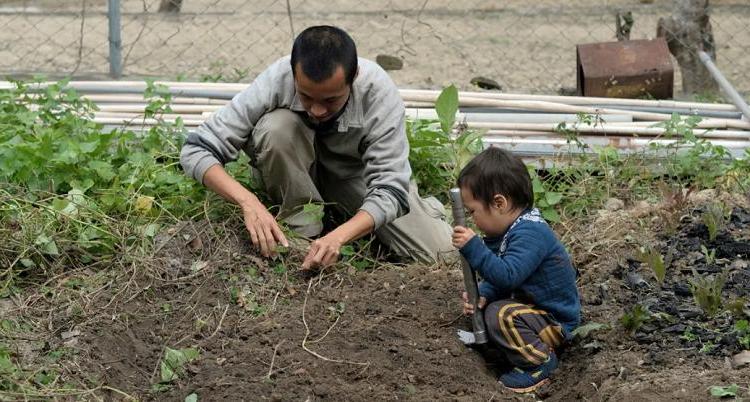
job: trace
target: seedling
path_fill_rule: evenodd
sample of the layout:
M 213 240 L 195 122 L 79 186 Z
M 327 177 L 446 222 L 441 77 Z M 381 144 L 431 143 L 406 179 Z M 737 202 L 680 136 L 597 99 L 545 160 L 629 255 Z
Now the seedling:
M 719 203 L 711 203 L 701 217 L 702 221 L 707 227 L 709 237 L 709 241 L 715 241 L 719 231 L 723 230 L 726 226 L 727 222 L 727 213 L 724 206 Z
M 647 246 L 640 247 L 638 254 L 638 260 L 649 266 L 654 274 L 655 278 L 659 284 L 663 284 L 666 273 L 666 266 L 664 258 L 660 252 L 648 244 Z
M 200 354 L 198 350 L 193 348 L 177 349 L 166 347 L 163 359 L 160 363 L 160 381 L 153 386 L 154 391 L 161 392 L 168 389 L 172 382 L 186 375 L 185 365 L 190 362 L 198 358 Z
M 747 320 L 740 320 L 735 323 L 735 331 L 738 337 L 738 341 L 744 350 L 750 350 L 750 325 Z
M 718 275 L 702 276 L 697 276 L 690 280 L 690 288 L 696 303 L 708 317 L 713 317 L 718 313 L 722 306 L 721 293 L 726 280 L 723 274 Z
M 715 263 L 716 259 L 716 249 L 712 249 L 709 251 L 706 247 L 705 245 L 701 245 L 701 250 L 704 256 L 707 265 L 712 265 Z
M 632 334 L 636 332 L 642 325 L 650 319 L 650 314 L 646 308 L 639 304 L 636 304 L 630 312 L 626 312 L 620 319 L 620 322 L 627 331 Z
M 692 332 L 692 328 L 686 328 L 682 335 L 680 335 L 680 339 L 684 340 L 687 342 L 694 342 L 694 341 L 698 340 L 698 336 Z

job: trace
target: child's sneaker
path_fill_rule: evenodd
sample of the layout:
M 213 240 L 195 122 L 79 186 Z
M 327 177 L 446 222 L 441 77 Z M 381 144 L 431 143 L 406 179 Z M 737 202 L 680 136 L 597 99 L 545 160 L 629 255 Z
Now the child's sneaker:
M 558 361 L 555 353 L 551 352 L 547 360 L 542 364 L 534 368 L 525 369 L 515 368 L 509 372 L 501 376 L 500 380 L 505 387 L 517 393 L 525 393 L 532 392 L 548 382 L 548 378 L 552 372 L 558 367 Z

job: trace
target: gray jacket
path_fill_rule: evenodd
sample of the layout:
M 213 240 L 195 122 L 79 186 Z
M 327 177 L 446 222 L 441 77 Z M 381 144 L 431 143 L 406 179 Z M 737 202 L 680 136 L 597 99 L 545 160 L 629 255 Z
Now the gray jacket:
M 354 81 L 350 98 L 338 120 L 338 135 L 324 135 L 316 138 L 316 145 L 323 148 L 319 154 L 327 156 L 318 161 L 326 171 L 340 179 L 363 178 L 367 191 L 361 208 L 373 217 L 376 229 L 409 211 L 407 198 L 411 169 L 408 161 L 409 149 L 405 131 L 405 109 L 397 87 L 384 70 L 374 62 L 359 58 L 359 74 Z M 222 165 L 237 159 L 240 150 L 248 149 L 254 127 L 263 114 L 281 108 L 304 112 L 304 108 L 296 94 L 289 56 L 279 59 L 258 76 L 249 87 L 235 96 L 231 102 L 211 115 L 195 132 L 191 133 L 181 151 L 181 163 L 186 174 L 201 182 L 207 169 L 216 164 Z

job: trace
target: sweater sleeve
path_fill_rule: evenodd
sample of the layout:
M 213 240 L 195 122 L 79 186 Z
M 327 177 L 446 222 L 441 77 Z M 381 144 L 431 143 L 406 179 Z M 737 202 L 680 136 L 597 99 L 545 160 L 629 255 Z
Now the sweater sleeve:
M 201 182 L 207 169 L 216 164 L 224 165 L 229 162 L 236 160 L 240 152 L 249 140 L 255 125 L 262 115 L 276 107 L 279 102 L 279 94 L 284 91 L 288 85 L 283 77 L 288 59 L 282 58 L 267 69 L 256 78 L 250 86 L 235 96 L 230 103 L 215 112 L 202 124 L 194 132 L 190 133 L 181 151 L 180 162 L 186 174 Z
M 477 271 L 485 281 L 492 285 L 495 291 L 501 293 L 509 293 L 521 286 L 532 273 L 537 270 L 547 252 L 544 242 L 535 235 L 536 233 L 530 225 L 520 225 L 507 235 L 507 248 L 503 256 L 498 256 L 491 251 L 477 235 L 461 248 L 460 252 L 466 259 L 471 267 Z
M 408 192 L 411 169 L 408 161 L 409 149 L 405 129 L 405 109 L 397 88 L 386 76 L 381 81 L 378 88 L 371 91 L 372 98 L 367 101 L 369 108 L 366 127 L 367 133 L 363 142 L 364 150 L 362 157 L 365 166 L 363 174 L 367 189 L 361 208 L 373 217 L 376 229 L 409 212 Z

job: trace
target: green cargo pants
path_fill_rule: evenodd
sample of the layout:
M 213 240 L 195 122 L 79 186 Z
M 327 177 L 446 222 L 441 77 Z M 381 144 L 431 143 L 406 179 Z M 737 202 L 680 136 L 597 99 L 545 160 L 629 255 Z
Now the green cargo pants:
M 246 150 L 271 199 L 280 205 L 279 218 L 293 230 L 304 236 L 313 237 L 321 233 L 323 226 L 319 218 L 311 218 L 310 213 L 306 213 L 300 209 L 308 203 L 330 203 L 347 216 L 352 216 L 362 204 L 366 191 L 366 186 L 362 175 L 347 179 L 332 179 L 332 175 L 326 174 L 316 165 L 315 132 L 304 123 L 299 115 L 286 109 L 278 109 L 263 115 L 256 125 L 252 134 L 252 142 Z M 445 208 L 435 197 L 423 198 L 419 196 L 416 184 L 411 181 L 408 196 L 410 212 L 375 230 L 376 237 L 398 255 L 430 263 L 454 253 L 451 242 L 451 228 L 445 220 Z

